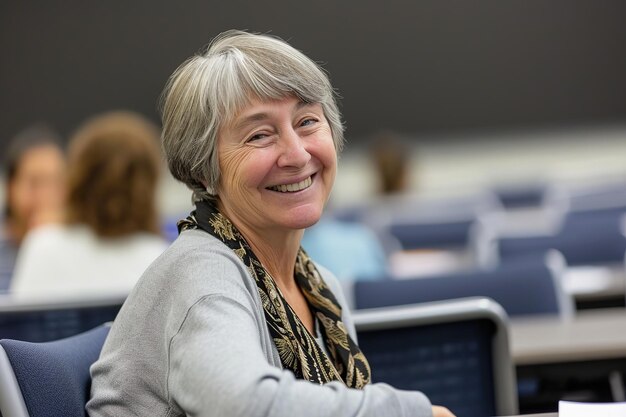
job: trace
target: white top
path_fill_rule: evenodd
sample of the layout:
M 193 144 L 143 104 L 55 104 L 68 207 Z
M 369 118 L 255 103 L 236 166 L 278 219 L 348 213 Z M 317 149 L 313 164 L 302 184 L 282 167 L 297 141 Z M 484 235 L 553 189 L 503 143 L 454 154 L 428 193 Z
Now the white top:
M 19 252 L 10 289 L 12 293 L 21 296 L 77 295 L 89 293 L 128 293 L 145 270 L 167 247 L 166 241 L 158 236 L 146 233 L 140 233 L 118 238 L 99 238 L 87 226 L 47 225 L 36 229 L 27 235 Z

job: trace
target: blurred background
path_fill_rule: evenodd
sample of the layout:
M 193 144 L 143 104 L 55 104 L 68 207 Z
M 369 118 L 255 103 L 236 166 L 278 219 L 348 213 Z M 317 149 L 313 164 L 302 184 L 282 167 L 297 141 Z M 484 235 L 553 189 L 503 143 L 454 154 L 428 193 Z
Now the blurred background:
M 494 182 L 534 182 L 553 178 L 578 180 L 590 176 L 623 176 L 626 122 L 626 28 L 623 24 L 626 4 L 618 0 L 598 2 L 561 0 L 548 2 L 506 1 L 376 1 L 340 2 L 321 0 L 307 6 L 284 0 L 269 2 L 210 2 L 194 0 L 179 4 L 159 0 L 147 2 L 112 1 L 104 3 L 64 2 L 63 7 L 53 3 L 8 1 L 0 4 L 0 150 L 4 151 L 11 136 L 34 122 L 46 122 L 67 138 L 82 120 L 98 112 L 122 108 L 139 112 L 158 123 L 157 99 L 171 71 L 221 31 L 232 28 L 271 33 L 284 38 L 326 67 L 341 97 L 341 107 L 346 120 L 348 145 L 342 159 L 334 200 L 339 206 L 370 197 L 376 188 L 365 153 L 372 136 L 382 129 L 395 131 L 411 144 L 414 151 L 410 187 L 423 192 L 455 192 L 459 188 L 479 188 Z M 188 201 L 177 186 L 165 181 L 166 196 L 160 202 L 166 213 L 179 212 Z
M 278 35 L 324 66 L 338 92 L 346 126 L 347 145 L 341 156 L 337 179 L 326 216 L 304 235 L 303 245 L 312 258 L 329 268 L 341 281 L 350 305 L 356 310 L 488 295 L 506 310 L 511 350 L 493 362 L 518 373 L 511 378 L 509 398 L 517 398 L 521 412 L 555 411 L 560 398 L 587 401 L 626 401 L 626 268 L 626 2 L 619 0 L 518 0 L 318 1 L 311 3 L 276 0 L 271 2 L 190 0 L 176 3 L 167 1 L 49 2 L 0 2 L 0 165 L 0 207 L 7 207 L 0 228 L 0 292 L 41 294 L 80 295 L 82 307 L 106 307 L 106 314 L 69 326 L 63 315 L 40 336 L 8 314 L 28 310 L 10 298 L 0 299 L 0 337 L 40 341 L 68 336 L 114 318 L 125 297 L 148 264 L 177 236 L 176 222 L 192 210 L 191 193 L 158 164 L 158 99 L 169 75 L 223 30 L 238 29 Z M 444 388 L 425 391 L 435 401 L 457 409 L 490 402 L 476 395 L 465 403 L 459 399 L 478 372 L 467 367 L 463 378 L 447 378 L 445 361 L 430 374 L 409 375 L 407 389 L 428 387 L 438 377 Z M 92 213 L 107 205 L 109 222 L 90 224 L 89 216 L 69 224 L 45 211 L 64 197 L 66 186 L 69 195 L 80 194 L 74 212 Z M 505 412 L 492 405 L 458 415 L 477 416 L 514 413 L 516 403 Z M 39 152 L 8 152 L 15 137 L 37 144 Z M 66 162 L 57 148 L 36 135 L 66 144 L 73 138 Z M 53 133 L 22 133 L 32 125 L 48 126 Z M 116 291 L 114 300 L 85 300 L 85 294 L 101 296 Z M 493 380 L 484 394 L 492 400 L 501 383 Z M 126 224 L 133 211 L 138 224 L 150 216 L 149 225 Z M 476 341 L 458 340 L 475 350 Z M 431 340 L 432 332 L 411 341 Z M 132 181 L 126 171 L 145 177 Z M 85 120 L 107 113 L 81 128 Z M 486 379 L 492 378 L 491 364 L 487 364 Z M 441 331 L 456 338 L 457 331 Z M 48 315 L 48 304 L 38 310 Z

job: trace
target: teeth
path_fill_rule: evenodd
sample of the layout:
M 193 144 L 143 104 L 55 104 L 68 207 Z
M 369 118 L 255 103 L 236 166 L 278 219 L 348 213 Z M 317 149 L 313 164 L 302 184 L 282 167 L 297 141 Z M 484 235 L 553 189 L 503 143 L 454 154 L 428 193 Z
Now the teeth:
M 285 193 L 286 192 L 295 192 L 303 190 L 311 186 L 312 182 L 312 178 L 308 176 L 308 178 L 298 183 L 288 184 L 284 185 L 280 185 L 269 187 L 267 187 L 271 190 Z

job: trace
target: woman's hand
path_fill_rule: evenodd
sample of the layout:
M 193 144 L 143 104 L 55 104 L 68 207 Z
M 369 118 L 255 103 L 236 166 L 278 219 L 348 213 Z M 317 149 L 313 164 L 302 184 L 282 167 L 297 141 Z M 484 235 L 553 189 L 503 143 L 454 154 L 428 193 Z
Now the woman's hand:
M 455 417 L 447 408 L 439 406 L 433 406 L 432 409 L 433 413 L 433 417 Z

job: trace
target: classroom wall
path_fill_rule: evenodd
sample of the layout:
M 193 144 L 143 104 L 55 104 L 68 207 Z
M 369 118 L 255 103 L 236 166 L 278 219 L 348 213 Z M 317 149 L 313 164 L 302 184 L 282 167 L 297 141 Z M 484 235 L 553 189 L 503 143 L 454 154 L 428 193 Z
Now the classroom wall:
M 163 0 L 88 2 L 69 0 L 62 3 L 9 0 L 0 4 L 0 152 L 10 136 L 33 121 L 48 121 L 66 136 L 82 120 L 95 112 L 121 107 L 139 111 L 156 120 L 156 101 L 169 73 L 222 29 L 238 28 L 271 33 L 284 37 L 324 65 L 343 98 L 342 104 L 351 143 L 358 143 L 379 128 L 393 128 L 416 137 L 435 132 L 456 132 L 470 129 L 584 125 L 626 121 L 626 24 L 626 2 L 619 0 L 588 1 L 580 0 L 527 1 L 463 0 L 378 1 L 370 0 L 321 0 L 308 4 L 283 0 L 260 2 L 235 0 L 219 2 L 200 0 L 173 2 Z

